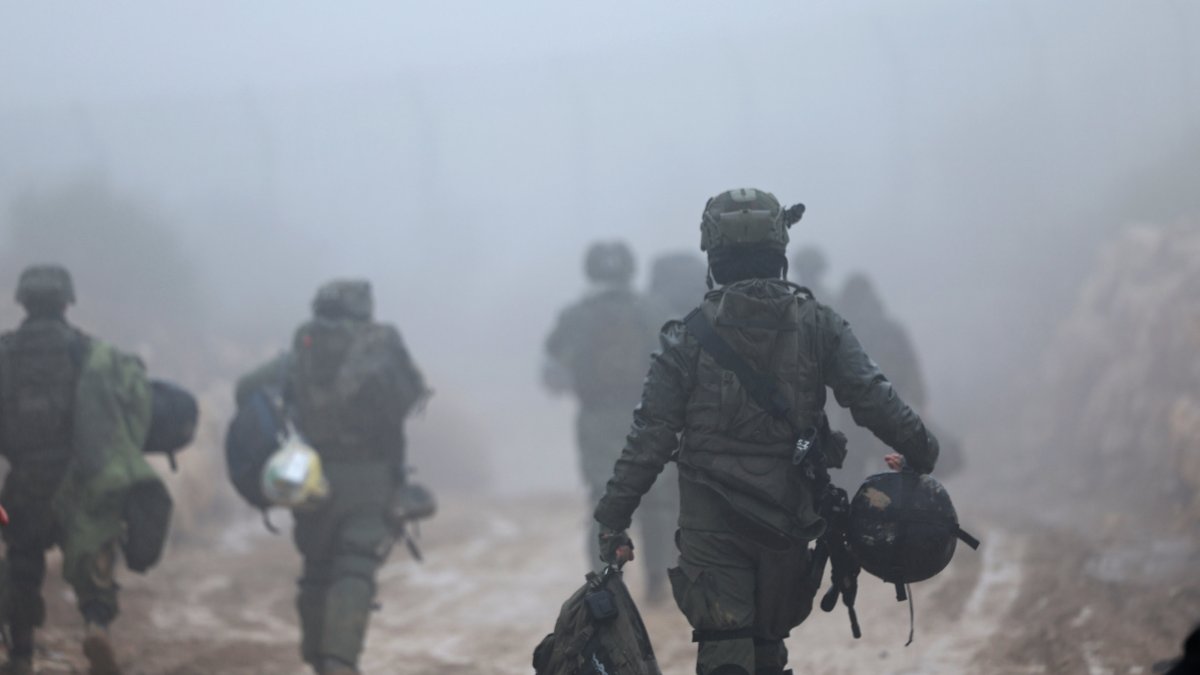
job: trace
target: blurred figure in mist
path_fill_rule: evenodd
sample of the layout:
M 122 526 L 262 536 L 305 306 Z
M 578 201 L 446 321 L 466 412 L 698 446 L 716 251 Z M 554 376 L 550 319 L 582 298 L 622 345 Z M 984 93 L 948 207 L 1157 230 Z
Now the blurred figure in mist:
M 927 416 L 928 392 L 917 351 L 908 331 L 900 322 L 889 314 L 873 282 L 864 273 L 854 273 L 847 279 L 836 305 L 841 314 L 848 322 L 865 349 L 869 352 L 900 394 L 924 418 L 941 442 L 939 476 L 949 475 L 957 469 L 960 458 L 958 442 L 929 421 Z M 831 407 L 831 422 L 847 435 L 850 451 L 843 472 L 845 487 L 853 489 L 872 473 L 880 458 L 890 451 L 872 433 L 856 424 L 844 409 Z
M 675 556 L 674 536 L 679 514 L 679 492 L 677 470 L 673 464 L 668 464 L 657 482 L 643 499 L 637 516 L 642 530 L 640 553 L 648 571 L 647 599 L 653 602 L 665 600 L 667 593 L 667 568 L 673 564 Z M 675 252 L 659 255 L 651 264 L 647 295 L 655 320 L 654 326 L 660 326 L 671 320 L 680 320 L 697 306 L 707 291 L 707 264 L 702 258 L 689 252 Z
M 585 253 L 584 270 L 590 285 L 583 298 L 563 310 L 545 343 L 544 383 L 553 393 L 569 393 L 579 401 L 576 429 L 581 473 L 592 503 L 600 498 L 624 443 L 634 408 L 640 399 L 643 379 L 656 343 L 657 330 L 664 320 L 648 301 L 631 286 L 636 267 L 633 253 L 623 241 L 595 242 Z M 587 537 L 589 561 L 595 566 L 600 560 L 595 531 Z M 665 560 L 650 576 L 651 584 L 660 583 L 667 564 Z M 666 547 L 671 545 L 672 529 L 667 535 Z
M 300 621 L 302 658 L 319 675 L 357 675 L 371 615 L 375 607 L 376 576 L 397 538 L 404 538 L 404 523 L 396 521 L 393 508 L 406 489 L 408 472 L 405 428 L 406 418 L 426 400 L 431 393 L 394 325 L 375 320 L 372 287 L 365 279 L 332 280 L 319 288 L 312 304 L 312 317 L 295 331 L 291 349 L 239 379 L 235 396 L 240 406 L 259 390 L 281 390 L 290 421 L 302 439 L 318 453 L 329 493 L 318 505 L 293 509 L 294 543 L 304 559 L 296 603 Z
M 78 330 L 66 320 L 66 310 L 76 299 L 69 271 L 57 264 L 28 267 L 20 276 L 15 297 L 27 314 L 17 330 L 0 335 L 0 452 L 11 464 L 0 497 L 12 520 L 2 531 L 7 553 L 0 585 L 4 592 L 9 660 L 0 670 L 4 675 L 32 675 L 35 631 L 44 625 L 47 611 L 42 593 L 48 550 L 57 546 L 62 550 L 63 578 L 69 583 L 86 627 L 83 648 L 91 675 L 120 674 L 107 628 L 118 614 L 118 587 L 114 572 L 121 557 L 117 549 L 145 529 L 131 527 L 128 514 L 144 503 L 130 495 L 154 484 L 166 495 L 157 476 L 141 456 L 150 423 L 151 395 L 142 362 Z
M 827 303 L 834 301 L 824 282 L 828 269 L 828 260 L 823 251 L 817 246 L 809 245 L 799 249 L 792 258 L 790 268 L 790 275 L 796 283 L 807 288 L 811 291 L 814 298 L 820 302 Z

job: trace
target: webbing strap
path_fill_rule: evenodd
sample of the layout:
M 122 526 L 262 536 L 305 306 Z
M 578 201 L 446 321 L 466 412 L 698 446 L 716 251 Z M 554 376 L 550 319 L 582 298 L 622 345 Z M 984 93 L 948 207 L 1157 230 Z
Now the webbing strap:
M 704 349 L 720 366 L 735 373 L 741 383 L 753 400 L 771 416 L 794 425 L 790 415 L 790 406 L 780 393 L 774 380 L 755 371 L 717 332 L 701 308 L 696 308 L 684 320 L 684 324 Z
M 722 631 L 714 630 L 694 630 L 692 636 L 693 643 L 710 642 L 715 642 L 746 639 L 754 639 L 754 631 L 753 627 L 747 627 L 745 628 Z
M 968 546 L 974 550 L 977 550 L 981 543 L 978 539 L 956 526 L 954 530 L 955 536 Z

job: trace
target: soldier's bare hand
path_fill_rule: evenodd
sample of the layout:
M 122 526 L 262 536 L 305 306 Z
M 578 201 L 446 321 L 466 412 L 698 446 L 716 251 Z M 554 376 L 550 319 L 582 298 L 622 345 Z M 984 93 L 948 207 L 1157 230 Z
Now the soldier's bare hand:
M 890 453 L 884 457 L 884 460 L 890 470 L 895 471 L 899 471 L 903 469 L 905 465 L 905 458 L 900 453 Z

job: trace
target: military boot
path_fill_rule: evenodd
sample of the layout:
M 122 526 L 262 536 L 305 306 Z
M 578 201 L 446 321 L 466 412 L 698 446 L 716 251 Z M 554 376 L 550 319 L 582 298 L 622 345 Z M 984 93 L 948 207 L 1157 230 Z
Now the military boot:
M 352 666 L 338 660 L 326 658 L 324 662 L 323 666 L 320 672 L 321 675 L 361 675 L 359 670 Z
M 20 657 L 14 657 L 2 666 L 0 666 L 0 675 L 34 675 L 34 671 L 31 659 Z
M 111 644 L 107 627 L 96 623 L 88 623 L 86 630 L 85 638 L 83 642 L 83 651 L 89 663 L 89 675 L 122 675 L 117 664 L 115 652 Z

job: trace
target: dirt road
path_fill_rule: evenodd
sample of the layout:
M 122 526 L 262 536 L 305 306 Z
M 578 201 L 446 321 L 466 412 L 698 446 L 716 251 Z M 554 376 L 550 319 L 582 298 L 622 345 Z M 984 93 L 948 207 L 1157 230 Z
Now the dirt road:
M 1143 546 L 1104 546 L 1103 539 L 982 514 L 964 514 L 963 521 L 986 542 L 977 554 L 962 548 L 948 572 L 915 588 L 917 641 L 905 649 L 909 613 L 884 583 L 864 576 L 858 606 L 865 637 L 853 641 L 843 608 L 826 615 L 818 611 L 789 640 L 793 666 L 803 673 L 838 674 L 885 673 L 1085 673 L 1089 675 L 1150 673 L 1150 664 L 1175 652 L 1189 620 L 1200 619 L 1200 588 L 1190 576 L 1197 553 L 1195 538 L 1163 536 Z M 418 564 L 398 548 L 381 574 L 381 610 L 374 616 L 363 668 L 367 674 L 528 674 L 531 649 L 551 628 L 560 603 L 582 581 L 582 505 L 561 496 L 502 501 L 456 501 L 424 532 L 425 564 Z M 114 632 L 128 673 L 148 675 L 301 675 L 292 597 L 299 562 L 287 536 L 271 536 L 250 516 L 209 546 L 178 548 L 149 577 L 124 576 L 124 612 Z M 75 640 L 79 626 L 68 592 L 56 577 L 48 582 L 52 627 L 44 632 L 38 667 L 45 674 L 85 673 Z M 686 624 L 670 604 L 643 608 L 665 674 L 686 675 L 694 672 L 694 650 Z M 642 582 L 636 564 L 627 576 L 636 593 Z

